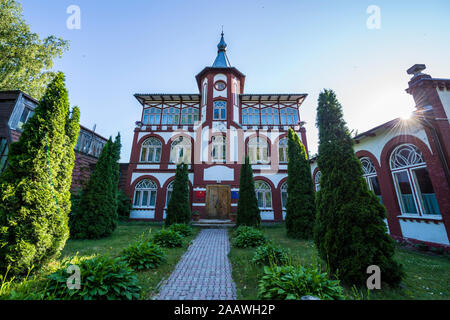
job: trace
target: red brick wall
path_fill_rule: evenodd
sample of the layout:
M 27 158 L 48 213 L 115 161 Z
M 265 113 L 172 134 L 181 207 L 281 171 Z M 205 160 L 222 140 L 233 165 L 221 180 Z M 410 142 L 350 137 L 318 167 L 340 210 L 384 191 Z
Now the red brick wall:
M 92 156 L 77 152 L 75 152 L 75 164 L 74 169 L 72 175 L 72 180 L 71 191 L 76 191 L 83 187 L 88 181 L 91 174 L 94 169 L 98 159 Z

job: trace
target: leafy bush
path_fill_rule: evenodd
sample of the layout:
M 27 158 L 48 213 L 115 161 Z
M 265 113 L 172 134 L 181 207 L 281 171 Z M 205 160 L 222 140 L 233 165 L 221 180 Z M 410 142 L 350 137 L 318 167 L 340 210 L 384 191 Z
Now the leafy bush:
M 162 248 L 157 244 L 153 243 L 150 241 L 141 239 L 123 250 L 122 252 L 122 256 L 128 263 L 132 267 L 136 270 L 140 270 L 153 269 L 157 268 L 163 262 L 166 260 L 166 255 Z
M 284 265 L 288 263 L 290 259 L 289 256 L 289 252 L 285 249 L 279 246 L 277 246 L 271 243 L 268 243 L 264 245 L 257 248 L 256 249 L 254 256 L 251 262 L 255 264 L 266 265 L 273 265 L 271 264 L 280 265 Z
M 184 237 L 191 236 L 193 233 L 193 231 L 191 227 L 185 224 L 172 224 L 169 228 L 169 229 L 179 233 Z
M 121 190 L 119 190 L 117 197 L 117 209 L 118 217 L 120 221 L 126 221 L 129 219 L 131 207 L 131 199 Z
M 161 230 L 154 234 L 152 238 L 152 241 L 157 244 L 161 246 L 169 248 L 180 247 L 183 245 L 183 237 L 180 233 L 175 231 L 171 229 L 161 229 Z
M 240 248 L 256 247 L 265 244 L 267 240 L 263 233 L 259 230 L 252 227 L 239 227 L 235 232 L 235 237 L 233 240 L 233 246 Z
M 261 220 L 256 196 L 255 189 L 252 166 L 251 166 L 248 155 L 247 157 L 246 155 L 245 160 L 241 167 L 239 186 L 239 195 L 237 212 L 236 219 L 236 225 L 239 226 L 243 225 L 256 227 L 260 226 Z
M 63 267 L 48 276 L 48 283 L 45 289 L 45 295 L 47 299 L 70 300 L 128 300 L 139 299 L 141 289 L 138 285 L 138 280 L 136 275 L 127 262 L 120 258 L 112 258 L 104 256 L 98 256 L 93 258 L 79 261 L 76 265 L 80 268 L 81 276 L 81 287 L 79 290 L 75 289 L 68 289 L 67 282 L 69 275 L 66 269 L 75 261 L 63 263 Z
M 177 165 L 177 167 L 173 184 L 173 190 L 171 195 L 170 200 L 167 206 L 167 215 L 165 221 L 165 226 L 169 226 L 173 224 L 180 223 L 188 224 L 192 220 L 191 213 L 191 209 L 189 197 L 189 187 L 188 168 L 187 164 L 182 163 Z
M 264 269 L 265 274 L 259 282 L 259 298 L 266 300 L 299 300 L 305 295 L 316 296 L 323 300 L 340 300 L 345 298 L 341 287 L 338 280 L 330 280 L 327 274 L 322 272 L 317 268 L 309 268 L 302 266 L 275 266 L 270 268 L 266 266 Z

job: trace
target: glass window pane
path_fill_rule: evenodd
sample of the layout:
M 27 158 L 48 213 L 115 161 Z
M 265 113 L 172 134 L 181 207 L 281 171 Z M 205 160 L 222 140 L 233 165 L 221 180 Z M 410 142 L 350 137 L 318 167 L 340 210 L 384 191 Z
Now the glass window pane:
M 156 202 L 156 191 L 151 191 L 150 195 L 150 199 L 149 206 L 154 207 Z
M 141 159 L 141 161 L 147 161 L 147 148 L 142 148 Z
M 438 205 L 437 200 L 428 172 L 427 168 L 422 168 L 413 170 L 415 180 L 419 195 L 418 195 L 424 211 L 424 214 L 436 214 L 440 215 L 441 213 Z
M 149 191 L 143 191 L 142 194 L 142 206 L 144 207 L 148 206 L 148 201 Z
M 135 199 L 134 206 L 140 206 L 140 193 L 141 193 L 140 191 L 136 191 L 135 194 Z
M 155 158 L 155 162 L 160 162 L 161 154 L 161 148 L 156 148 Z
M 402 213 L 408 213 L 417 214 L 418 212 L 414 200 L 414 195 L 413 197 L 411 186 L 409 182 L 408 175 L 406 171 L 403 171 L 394 173 L 395 181 L 396 179 L 397 189 L 399 193 L 400 201 L 401 205 Z
M 149 148 L 149 152 L 148 159 L 149 162 L 153 162 L 154 160 L 154 148 Z

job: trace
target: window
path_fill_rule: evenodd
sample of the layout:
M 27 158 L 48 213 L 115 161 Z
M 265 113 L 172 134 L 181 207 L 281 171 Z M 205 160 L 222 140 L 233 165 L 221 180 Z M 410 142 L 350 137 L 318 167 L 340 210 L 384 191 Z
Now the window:
M 23 111 L 17 126 L 17 129 L 22 130 L 26 122 L 34 115 L 34 111 L 32 109 L 25 107 Z
M 191 125 L 199 121 L 199 109 L 191 107 L 187 107 L 182 109 L 181 118 L 181 124 L 189 124 Z
M 148 108 L 144 110 L 143 123 L 145 125 L 159 125 L 161 120 L 161 109 L 152 107 L 153 108 Z
M 136 208 L 154 208 L 156 204 L 156 198 L 157 186 L 155 182 L 149 179 L 146 179 L 141 181 L 136 185 L 133 206 Z
M 214 101 L 213 120 L 226 120 L 226 102 L 224 101 L 216 101 L 215 103 Z
M 360 160 L 363 170 L 363 176 L 367 183 L 370 190 L 372 190 L 379 199 L 382 204 L 382 199 L 380 186 L 376 171 L 376 169 L 372 161 L 368 157 L 364 157 L 360 159 Z
M 283 184 L 281 188 L 281 192 L 282 208 L 284 210 L 286 210 L 287 202 L 288 193 L 287 192 L 288 187 L 287 182 L 283 183 Z
M 208 88 L 207 83 L 206 81 L 203 85 L 202 100 L 202 106 L 206 105 L 207 101 L 207 90 Z
M 173 190 L 173 187 L 174 181 L 173 181 L 169 183 L 167 187 L 166 198 L 166 202 L 165 207 L 167 208 L 169 204 Z
M 225 90 L 226 86 L 226 83 L 223 81 L 220 80 L 216 82 L 215 85 L 216 90 L 221 91 Z
M 260 123 L 259 109 L 249 107 L 251 108 L 246 108 L 242 110 L 242 124 L 247 125 L 247 124 L 252 125 L 252 124 L 257 125 L 261 124 Z
M 290 125 L 298 124 L 299 120 L 298 115 L 298 109 L 292 108 L 283 108 L 285 109 L 281 109 L 281 124 L 285 124 Z
M 171 147 L 170 162 L 178 164 L 181 163 L 189 164 L 191 161 L 191 143 L 187 137 L 182 136 L 178 138 L 173 142 Z
M 262 181 L 255 181 L 255 191 L 257 199 L 258 207 L 261 209 L 272 209 L 271 194 L 271 189 L 269 185 L 266 182 Z
M 146 162 L 159 163 L 161 158 L 162 143 L 158 139 L 154 138 L 149 138 L 142 143 L 140 162 Z
M 226 159 L 226 137 L 222 136 L 213 136 L 212 139 L 212 152 L 211 156 L 213 161 L 225 161 Z
M 0 138 L 0 173 L 5 169 L 7 161 L 8 151 L 8 146 L 7 139 L 5 138 Z
M 265 108 L 261 110 L 261 124 L 264 125 L 277 125 L 280 123 L 279 120 L 279 114 L 278 109 L 274 108 Z
M 321 171 L 318 171 L 315 176 L 314 180 L 315 188 L 316 192 L 320 190 L 320 183 L 321 175 Z
M 279 141 L 279 162 L 282 163 L 287 163 L 288 161 L 288 139 L 286 138 L 284 138 Z
M 393 152 L 390 159 L 390 165 L 402 214 L 425 215 L 439 215 L 441 214 L 425 161 L 419 149 L 415 146 L 411 144 L 404 144 L 397 147 Z
M 258 137 L 257 137 L 250 139 L 248 145 L 248 155 L 251 163 L 268 163 L 269 161 L 269 152 L 268 143 L 266 139 Z
M 170 107 L 168 108 L 164 108 L 163 113 L 162 120 L 162 124 L 165 125 L 169 124 L 170 125 L 177 125 L 179 122 L 180 109 L 174 107 Z

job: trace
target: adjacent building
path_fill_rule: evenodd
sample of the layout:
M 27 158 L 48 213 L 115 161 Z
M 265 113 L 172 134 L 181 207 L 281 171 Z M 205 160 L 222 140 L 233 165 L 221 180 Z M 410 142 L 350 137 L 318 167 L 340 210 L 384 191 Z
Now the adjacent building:
M 370 189 L 376 194 L 387 210 L 387 224 L 390 235 L 397 239 L 406 239 L 416 242 L 422 242 L 434 245 L 450 245 L 450 177 L 448 164 L 450 160 L 450 79 L 438 79 L 422 73 L 425 65 L 415 65 L 407 71 L 413 76 L 406 91 L 413 96 L 415 103 L 415 111 L 411 118 L 406 120 L 398 119 L 392 120 L 355 137 L 354 149 L 362 164 L 365 179 Z M 320 169 L 313 159 L 312 171 L 316 189 L 320 189 Z
M 173 181 L 177 164 L 183 162 L 189 165 L 189 179 L 190 183 L 192 211 L 200 213 L 201 217 L 207 219 L 228 219 L 230 214 L 236 211 L 239 194 L 239 181 L 241 164 L 247 154 L 253 166 L 253 171 L 258 202 L 263 221 L 282 221 L 285 215 L 284 211 L 287 195 L 287 132 L 290 127 L 299 134 L 303 143 L 307 146 L 306 132 L 302 125 L 299 110 L 307 95 L 303 93 L 274 93 L 250 94 L 245 92 L 245 75 L 236 68 L 231 65 L 226 53 L 227 47 L 222 34 L 218 47 L 217 56 L 212 66 L 206 67 L 195 77 L 198 88 L 197 93 L 164 93 L 134 94 L 142 109 L 142 117 L 136 124 L 125 186 L 125 191 L 132 199 L 133 206 L 130 218 L 135 219 L 163 220 L 171 194 Z

